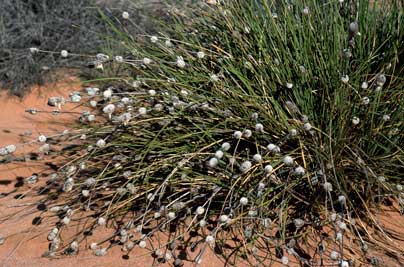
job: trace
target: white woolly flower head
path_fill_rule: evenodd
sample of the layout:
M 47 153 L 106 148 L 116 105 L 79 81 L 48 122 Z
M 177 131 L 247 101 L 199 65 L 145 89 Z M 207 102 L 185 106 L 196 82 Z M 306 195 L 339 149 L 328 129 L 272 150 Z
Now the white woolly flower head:
M 62 50 L 60 53 L 62 57 L 68 57 L 69 54 L 67 50 Z
M 30 49 L 29 47 L 30 52 L 34 54 L 40 51 L 39 50 L 39 49 L 35 47 L 31 47 Z
M 122 18 L 125 19 L 129 19 L 130 18 L 130 14 L 126 11 L 122 12 Z
M 324 190 L 328 192 L 331 192 L 333 189 L 332 184 L 328 182 L 325 182 L 323 185 Z
M 221 149 L 221 150 L 225 152 L 229 150 L 231 147 L 230 143 L 226 142 L 222 144 Z
M 246 197 L 241 197 L 240 200 L 240 204 L 244 206 L 248 204 L 248 198 Z
M 208 166 L 211 168 L 214 168 L 218 165 L 219 161 L 216 157 L 211 158 L 208 162 Z
M 255 126 L 255 129 L 256 131 L 261 133 L 264 132 L 264 128 L 263 124 L 259 123 L 258 122 Z
M 150 40 L 152 43 L 156 43 L 158 41 L 158 37 L 156 36 L 152 36 L 151 35 Z
M 179 68 L 183 68 L 187 65 L 186 64 L 182 56 L 177 56 L 177 58 L 176 63 Z
M 286 82 L 286 86 L 288 89 L 292 89 L 293 87 L 293 83 L 289 82 L 287 84 Z
M 40 143 L 45 143 L 47 141 L 47 137 L 44 135 L 39 135 L 38 140 Z
M 223 158 L 224 154 L 223 151 L 219 150 L 218 149 L 215 153 L 215 158 L 219 159 Z
M 198 53 L 197 51 L 197 56 L 199 59 L 203 59 L 205 57 L 205 53 L 203 51 L 199 51 Z
M 291 129 L 290 128 L 289 133 L 291 136 L 296 136 L 297 134 L 297 130 L 295 129 Z
M 362 103 L 363 105 L 367 105 L 371 102 L 370 101 L 369 97 L 366 96 L 362 98 Z
M 252 136 L 252 131 L 248 129 L 245 129 L 243 132 L 243 136 L 246 138 L 248 138 Z
M 281 261 L 283 265 L 288 265 L 289 261 L 289 260 L 287 256 L 282 256 Z
M 272 165 L 266 165 L 264 168 L 266 174 L 268 174 L 272 173 L 273 169 Z
M 219 221 L 222 223 L 227 223 L 229 221 L 229 217 L 226 215 L 222 215 L 219 217 Z
M 240 131 L 236 131 L 233 133 L 233 137 L 236 139 L 240 139 L 242 136 L 242 132 Z
M 260 154 L 256 154 L 253 156 L 253 160 L 258 163 L 262 161 L 262 156 Z
M 140 248 L 146 248 L 147 244 L 146 241 L 142 240 L 143 241 L 140 241 L 138 245 L 139 245 Z
M 219 80 L 219 79 L 218 75 L 214 74 L 213 73 L 210 77 L 210 79 L 214 82 L 218 82 Z
M 199 206 L 198 208 L 197 206 L 196 213 L 198 215 L 203 215 L 205 212 L 205 208 L 201 206 Z
M 205 242 L 209 244 L 213 244 L 215 242 L 215 238 L 211 235 L 208 235 L 207 237 L 206 235 Z
M 115 110 L 115 105 L 113 104 L 109 104 L 107 105 L 103 108 L 103 112 L 106 114 L 112 114 Z
M 112 89 L 109 88 L 107 89 L 103 92 L 103 97 L 107 99 L 110 98 L 111 98 L 111 97 L 113 93 Z
M 172 40 L 167 39 L 165 42 L 165 45 L 168 47 L 172 47 L 173 45 L 171 41 Z
M 352 122 L 354 125 L 358 125 L 360 123 L 360 119 L 358 117 L 354 116 L 352 119 Z
M 348 83 L 349 81 L 349 77 L 346 73 L 345 75 L 341 76 L 341 81 L 344 83 Z
M 305 122 L 303 126 L 304 130 L 309 131 L 312 129 L 312 125 L 308 122 L 306 122 L 306 124 Z
M 240 166 L 240 171 L 243 173 L 247 172 L 250 168 L 251 168 L 252 164 L 251 162 L 247 160 L 248 161 L 244 161 Z
M 140 107 L 138 110 L 139 115 L 142 115 L 143 116 L 147 114 L 147 109 L 144 107 Z
M 283 159 L 283 163 L 287 166 L 292 166 L 294 163 L 294 159 L 290 156 L 285 156 Z
M 274 144 L 273 143 L 269 143 L 271 144 L 268 144 L 267 149 L 271 152 L 275 153 L 279 153 L 280 152 L 280 148 Z
M 146 57 L 144 59 L 143 57 L 143 62 L 146 66 L 147 65 L 151 64 L 152 60 Z
M 294 173 L 295 175 L 299 176 L 303 176 L 305 173 L 305 169 L 301 166 L 299 166 L 295 168 Z
M 363 83 L 362 81 L 361 88 L 362 89 L 367 89 L 368 87 L 368 82 L 364 81 Z
M 105 147 L 106 143 L 104 139 L 99 139 L 96 143 L 97 147 L 101 148 Z

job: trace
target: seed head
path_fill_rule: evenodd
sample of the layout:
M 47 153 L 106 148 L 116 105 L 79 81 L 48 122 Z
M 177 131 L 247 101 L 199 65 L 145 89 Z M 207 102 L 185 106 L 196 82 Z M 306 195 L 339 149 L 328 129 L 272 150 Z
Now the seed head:
M 385 182 L 385 180 L 386 180 L 384 176 L 379 176 L 378 175 L 377 180 L 381 183 Z
M 295 129 L 291 129 L 290 128 L 289 133 L 291 136 L 296 136 L 297 134 L 297 130 Z
M 263 132 L 264 131 L 264 127 L 263 124 L 259 123 L 258 122 L 255 126 L 255 130 L 258 132 Z
M 253 160 L 258 163 L 262 161 L 262 156 L 260 154 L 256 154 L 253 156 Z
M 158 37 L 156 36 L 151 36 L 150 40 L 152 43 L 156 43 L 158 41 Z
M 287 256 L 282 256 L 281 261 L 283 265 L 288 265 L 289 261 L 289 260 Z
M 219 162 L 217 158 L 215 157 L 214 157 L 210 159 L 208 163 L 208 166 L 211 168 L 215 168 L 218 164 Z
M 203 51 L 199 51 L 198 53 L 197 51 L 197 56 L 199 59 L 203 59 L 205 57 L 205 53 Z
M 201 206 L 199 206 L 198 208 L 197 206 L 196 213 L 197 215 L 201 215 L 205 213 L 205 208 Z
M 215 242 L 215 238 L 211 235 L 208 235 L 207 237 L 206 235 L 205 242 L 209 244 L 213 244 Z
M 98 248 L 98 244 L 94 242 L 90 244 L 90 249 L 92 250 L 96 250 Z
M 177 60 L 176 63 L 179 68 L 184 68 L 186 64 L 182 56 L 177 56 Z
M 377 74 L 376 83 L 377 85 L 381 87 L 385 84 L 386 80 L 386 76 L 383 74 L 379 74 L 378 76 Z
M 138 109 L 138 110 L 139 115 L 143 115 L 142 116 L 146 115 L 147 111 L 148 110 L 144 107 L 142 107 Z
M 305 171 L 303 167 L 301 166 L 299 166 L 295 168 L 294 173 L 295 175 L 299 176 L 303 176 L 305 173 Z
M 364 81 L 366 82 L 362 82 L 361 87 L 363 89 L 367 89 L 368 87 L 368 82 Z
M 106 143 L 104 139 L 99 139 L 96 144 L 98 146 L 96 147 L 102 148 L 106 146 Z
M 94 252 L 95 256 L 105 256 L 107 253 L 107 248 L 98 248 L 100 249 L 96 249 Z
M 38 51 L 39 53 L 39 49 L 35 47 L 31 47 L 30 49 L 29 47 L 30 52 L 33 54 L 37 53 Z
M 218 149 L 215 153 L 215 157 L 218 159 L 221 159 L 222 158 L 224 154 L 223 151 L 219 150 Z
M 152 60 L 146 57 L 144 59 L 143 57 L 143 62 L 146 66 L 147 65 L 151 64 L 152 61 L 150 61 Z
M 146 248 L 147 244 L 146 241 L 143 240 L 139 242 L 139 247 L 142 248 Z
M 252 165 L 253 164 L 249 161 L 245 161 L 241 164 L 240 169 L 240 171 L 243 173 L 247 172 L 251 167 Z
M 167 215 L 168 218 L 172 220 L 173 219 L 175 219 L 176 215 L 174 212 L 169 212 Z
M 103 108 L 103 112 L 106 114 L 110 115 L 111 114 L 115 111 L 115 105 L 113 104 L 109 104 L 107 105 Z
M 173 45 L 171 41 L 170 40 L 166 40 L 165 43 L 166 46 L 168 47 L 172 47 Z
M 354 125 L 358 125 L 360 123 L 360 119 L 358 117 L 354 116 L 352 119 L 352 122 Z
M 310 123 L 306 122 L 303 126 L 303 127 L 306 131 L 310 131 L 312 129 L 312 125 Z
M 227 223 L 229 221 L 229 217 L 226 215 L 222 215 L 219 217 L 219 221 L 222 223 Z
M 297 218 L 293 220 L 293 222 L 296 228 L 298 229 L 304 226 L 305 223 L 304 220 L 300 219 L 301 218 Z
M 340 230 L 344 231 L 348 228 L 347 227 L 346 223 L 342 222 L 341 221 L 338 225 L 338 228 L 339 226 Z
M 280 148 L 274 144 L 273 145 L 272 143 L 268 145 L 267 148 L 270 152 L 277 153 L 281 152 L 280 151 Z
M 345 204 L 346 202 L 346 197 L 344 195 L 340 195 L 339 197 L 338 195 L 338 202 L 342 203 L 340 204 Z
M 102 217 L 99 217 L 97 221 L 98 225 L 103 226 L 107 225 L 106 224 L 106 219 Z
M 384 115 L 383 115 L 382 119 L 384 119 L 382 120 L 386 122 L 390 120 L 390 116 L 386 114 Z
M 266 165 L 264 169 L 266 174 L 268 174 L 272 173 L 273 169 L 274 168 L 270 165 Z
M 323 185 L 324 190 L 328 192 L 331 192 L 333 188 L 332 189 L 332 184 L 328 182 L 325 182 Z
M 293 166 L 294 162 L 293 158 L 290 156 L 285 156 L 283 159 L 284 164 L 287 166 Z
M 67 50 L 62 50 L 61 52 L 61 56 L 64 57 L 68 57 L 69 54 Z
M 286 86 L 288 89 L 292 89 L 293 87 L 293 83 L 286 83 Z
M 236 131 L 233 133 L 233 137 L 236 139 L 240 139 L 242 136 L 242 132 L 240 131 Z
M 344 83 L 348 83 L 349 81 L 349 76 L 345 74 L 345 76 L 344 74 L 341 78 L 341 81 Z
M 244 206 L 248 204 L 248 198 L 244 197 L 243 197 L 241 198 L 240 199 L 240 204 Z
M 246 138 L 248 138 L 252 136 L 252 131 L 248 129 L 246 129 L 245 131 L 244 129 L 243 136 Z
M 66 216 L 62 219 L 62 223 L 65 225 L 68 225 L 70 222 L 70 218 L 67 216 Z
M 10 154 L 15 152 L 17 148 L 16 145 L 10 144 L 12 145 L 8 145 L 4 147 L 7 153 Z
M 336 251 L 331 251 L 330 254 L 330 258 L 333 260 L 337 260 L 339 256 L 339 253 Z
M 228 142 L 226 142 L 222 144 L 221 148 L 222 152 L 223 150 L 224 152 L 229 150 L 231 146 Z
M 115 56 L 114 59 L 116 62 L 120 63 L 124 62 L 124 60 L 122 56 Z
M 213 73 L 210 77 L 213 82 L 218 82 L 219 80 L 219 79 L 218 75 L 214 74 Z
M 123 13 L 122 11 L 122 18 L 125 19 L 129 19 L 130 16 L 128 12 L 124 11 Z

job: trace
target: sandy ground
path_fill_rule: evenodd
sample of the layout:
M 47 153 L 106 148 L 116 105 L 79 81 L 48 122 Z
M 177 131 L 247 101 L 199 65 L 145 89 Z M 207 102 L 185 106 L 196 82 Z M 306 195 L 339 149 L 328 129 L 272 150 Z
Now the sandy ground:
M 33 194 L 21 200 L 14 199 L 15 193 L 0 199 L 0 237 L 5 237 L 4 244 L 0 245 L 0 266 L 14 267 L 21 266 L 43 267 L 64 266 L 86 267 L 105 266 L 153 266 L 153 261 L 151 257 L 146 255 L 144 251 L 136 250 L 131 254 L 129 259 L 123 259 L 122 253 L 118 247 L 111 248 L 106 257 L 95 257 L 89 250 L 82 246 L 79 255 L 69 256 L 53 259 L 44 258 L 40 256 L 47 250 L 48 244 L 46 237 L 49 230 L 52 226 L 51 221 L 45 221 L 41 226 L 32 226 L 32 220 L 39 214 L 35 206 L 30 208 L 29 204 L 34 203 L 37 198 Z M 46 105 L 49 96 L 67 96 L 70 91 L 78 91 L 83 87 L 77 79 L 67 74 L 65 78 L 59 82 L 40 87 L 34 87 L 30 93 L 22 99 L 8 96 L 6 92 L 0 92 L 0 146 L 11 144 L 19 144 L 23 140 L 34 140 L 41 134 L 50 135 L 66 130 L 78 116 L 69 114 L 55 116 L 48 114 L 39 114 L 32 116 L 24 111 L 28 108 L 33 108 L 53 110 Z M 39 173 L 46 169 L 43 161 L 28 161 L 16 163 L 0 164 L 0 193 L 12 192 L 15 188 L 16 177 L 27 177 L 35 173 Z M 398 238 L 404 239 L 404 218 L 390 208 L 379 214 L 374 215 L 384 226 L 394 232 Z M 398 255 L 396 260 L 391 256 L 376 251 L 371 253 L 381 258 L 380 266 L 395 267 L 404 267 L 404 260 L 403 255 Z M 203 259 L 201 267 L 209 267 L 224 266 L 223 262 L 219 260 L 209 248 Z M 38 150 L 39 144 L 22 146 L 18 148 L 18 155 Z M 404 241 L 391 241 L 390 245 L 401 248 L 404 252 Z M 108 229 L 95 233 L 96 238 L 108 234 Z M 76 108 L 72 105 L 67 107 L 63 110 L 80 111 L 84 108 Z M 354 266 L 371 266 L 358 263 Z M 183 266 L 193 266 L 190 262 Z M 288 266 L 298 266 L 293 263 Z M 277 263 L 271 266 L 279 266 Z M 90 239 L 87 244 L 91 243 Z
M 14 199 L 15 193 L 0 199 L 0 237 L 5 238 L 4 244 L 0 246 L 0 266 L 9 267 L 37 266 L 46 267 L 74 266 L 78 267 L 83 266 L 89 267 L 102 266 L 153 266 L 153 261 L 150 256 L 146 256 L 144 251 L 135 251 L 129 259 L 122 259 L 122 253 L 118 247 L 111 248 L 106 257 L 95 257 L 88 249 L 82 248 L 79 255 L 70 256 L 59 259 L 51 259 L 40 257 L 49 248 L 46 237 L 53 224 L 45 222 L 39 226 L 32 226 L 31 222 L 38 214 L 35 205 L 32 209 L 27 205 L 35 202 L 36 197 L 28 196 L 21 200 Z M 46 105 L 49 96 L 68 96 L 69 92 L 82 90 L 82 86 L 77 79 L 67 74 L 62 81 L 41 86 L 34 87 L 30 93 L 22 99 L 9 96 L 6 91 L 0 92 L 0 146 L 12 144 L 19 144 L 24 140 L 34 140 L 41 134 L 50 135 L 60 133 L 64 130 L 70 130 L 69 125 L 76 120 L 78 114 L 66 114 L 54 115 L 41 113 L 33 116 L 24 111 L 29 108 L 33 108 L 50 111 L 54 109 Z M 46 169 L 43 161 L 30 161 L 4 164 L 0 164 L 0 193 L 8 193 L 14 190 L 17 177 L 27 177 L 35 173 L 40 173 Z M 224 266 L 213 254 L 204 256 L 204 263 L 200 266 Z M 18 146 L 17 155 L 22 155 L 32 151 L 37 151 L 39 144 Z M 66 105 L 63 111 L 80 111 L 84 108 L 77 108 L 73 105 Z M 96 233 L 98 238 L 106 233 Z

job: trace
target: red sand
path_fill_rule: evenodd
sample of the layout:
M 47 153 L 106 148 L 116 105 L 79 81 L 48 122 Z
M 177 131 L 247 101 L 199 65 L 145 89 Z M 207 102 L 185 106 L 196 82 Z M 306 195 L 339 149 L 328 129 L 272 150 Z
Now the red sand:
M 138 249 L 131 253 L 128 260 L 122 259 L 122 253 L 119 247 L 112 248 L 105 257 L 95 257 L 87 248 L 82 248 L 78 255 L 70 256 L 54 259 L 40 257 L 47 249 L 48 245 L 46 238 L 48 232 L 52 225 L 46 222 L 40 226 L 32 226 L 31 221 L 38 213 L 24 216 L 18 215 L 9 217 L 7 221 L 0 221 L 0 237 L 6 237 L 4 244 L 0 246 L 0 266 L 14 267 L 27 266 L 35 267 L 66 266 L 85 267 L 106 266 L 153 266 L 152 258 L 144 254 L 144 250 Z M 0 105 L 2 109 L 0 113 L 0 146 L 21 143 L 21 136 L 28 131 L 32 131 L 32 135 L 24 138 L 28 140 L 36 139 L 39 134 L 46 134 L 59 133 L 64 130 L 76 119 L 78 115 L 58 115 L 56 123 L 55 115 L 45 114 L 30 115 L 24 111 L 28 108 L 33 108 L 53 110 L 46 105 L 49 96 L 67 96 L 70 91 L 79 91 L 82 87 L 77 78 L 67 75 L 65 79 L 59 82 L 40 87 L 34 87 L 30 93 L 21 100 L 16 97 L 9 97 L 5 91 L 0 92 Z M 44 162 L 34 161 L 8 164 L 0 164 L 0 193 L 8 192 L 14 189 L 14 184 L 18 176 L 26 177 L 35 172 L 39 172 L 44 169 Z M 30 211 L 23 207 L 14 207 L 25 203 L 31 203 L 35 201 L 35 197 L 28 197 L 21 200 L 16 200 L 11 196 L 0 199 L 0 220 L 18 211 Z M 390 210 L 382 213 L 378 217 L 386 227 L 396 232 L 403 239 L 404 218 L 397 213 Z M 224 266 L 223 262 L 216 257 L 210 248 L 203 257 L 201 267 L 209 267 Z M 403 262 L 399 263 L 380 252 L 378 256 L 383 258 L 381 266 L 397 267 L 404 266 Z M 38 143 L 18 149 L 17 154 L 25 153 L 38 149 Z M 398 242 L 394 245 L 404 251 L 404 242 Z M 71 110 L 75 105 L 66 105 L 63 110 Z M 100 230 L 95 236 L 100 238 Z M 189 262 L 183 266 L 192 266 Z M 358 264 L 355 266 L 368 266 Z M 291 267 L 298 265 L 290 264 Z M 11 183 L 7 184 L 8 179 Z

